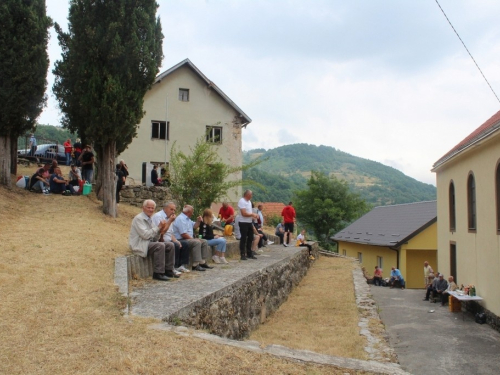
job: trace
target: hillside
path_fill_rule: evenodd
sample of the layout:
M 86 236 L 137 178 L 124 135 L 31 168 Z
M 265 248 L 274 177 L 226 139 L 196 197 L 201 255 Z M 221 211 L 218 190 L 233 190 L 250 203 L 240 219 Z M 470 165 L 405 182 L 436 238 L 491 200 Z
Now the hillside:
M 407 176 L 397 169 L 369 160 L 357 157 L 328 146 L 319 146 L 304 144 L 296 144 L 283 146 L 269 150 L 259 149 L 244 152 L 244 164 L 258 157 L 265 161 L 255 167 L 243 172 L 243 178 L 255 181 L 264 186 L 265 190 L 255 186 L 245 185 L 244 188 L 253 188 L 255 201 L 274 201 L 285 202 L 291 200 L 294 190 L 306 188 L 306 184 L 312 170 L 320 171 L 348 182 L 354 192 L 358 193 L 370 204 L 375 206 L 380 205 L 398 204 L 436 199 L 436 188 L 432 185 L 423 183 Z

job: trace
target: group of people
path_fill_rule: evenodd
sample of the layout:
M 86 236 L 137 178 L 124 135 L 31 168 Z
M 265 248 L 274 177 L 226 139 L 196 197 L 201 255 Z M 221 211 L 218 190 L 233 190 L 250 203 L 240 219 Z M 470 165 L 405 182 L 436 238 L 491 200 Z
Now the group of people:
M 225 258 L 226 242 L 224 237 L 214 234 L 212 225 L 213 214 L 210 209 L 204 210 L 203 215 L 197 217 L 195 222 L 191 219 L 194 213 L 192 205 L 185 205 L 181 213 L 176 217 L 176 206 L 174 202 L 165 202 L 162 209 L 155 214 L 156 202 L 148 199 L 143 202 L 143 211 L 134 217 L 130 230 L 129 241 L 129 246 L 133 253 L 143 257 L 153 253 L 153 279 L 164 281 L 179 277 L 183 273 L 194 271 L 203 272 L 214 267 L 208 265 L 209 251 L 207 246 L 216 246 L 216 253 L 211 259 L 216 263 L 228 263 Z M 189 270 L 190 256 L 192 256 L 192 266 Z M 198 237 L 194 234 L 198 230 Z
M 404 290 L 406 285 L 405 280 L 400 270 L 393 266 L 391 269 L 390 277 L 388 283 L 391 289 L 395 287 L 396 283 L 398 283 L 400 288 Z M 387 284 L 383 277 L 383 270 L 379 266 L 375 266 L 373 278 L 373 284 L 376 286 L 386 286 Z
M 455 282 L 453 276 L 449 276 L 447 281 L 443 274 L 438 272 L 435 275 L 433 270 L 428 261 L 424 261 L 424 280 L 426 292 L 425 299 L 424 297 L 423 301 L 428 301 L 435 302 L 435 299 L 439 299 L 441 302 L 441 307 L 447 304 L 450 291 L 454 291 L 458 288 Z
M 64 177 L 61 170 L 56 160 L 53 160 L 52 163 L 45 163 L 44 166 L 37 169 L 30 179 L 29 186 L 30 191 L 42 193 L 46 195 L 53 193 L 54 194 L 75 195 L 79 193 L 74 189 L 77 185 L 80 189 L 82 178 L 81 171 L 72 163 L 68 178 Z
M 205 209 L 202 215 L 193 220 L 194 210 L 191 205 L 185 205 L 181 213 L 176 216 L 176 206 L 174 202 L 167 202 L 163 204 L 163 209 L 155 213 L 156 203 L 150 199 L 143 201 L 142 212 L 135 216 L 132 222 L 129 238 L 129 246 L 133 253 L 143 257 L 153 254 L 153 279 L 167 281 L 173 278 L 178 278 L 183 273 L 194 271 L 202 272 L 213 268 L 207 264 L 209 257 L 209 246 L 215 246 L 215 253 L 212 257 L 213 262 L 217 264 L 228 264 L 225 257 L 226 247 L 226 239 L 221 235 L 215 234 L 213 225 L 214 215 L 211 209 Z M 259 241 L 263 247 L 274 242 L 268 240 L 262 230 L 264 219 L 261 205 L 254 209 L 251 200 L 253 192 L 247 189 L 238 203 L 238 213 L 225 201 L 219 211 L 219 217 L 224 226 L 234 226 L 235 238 L 239 239 L 240 260 L 257 259 Z M 297 238 L 300 242 L 300 246 L 307 246 L 311 250 L 305 239 L 305 230 Z M 190 269 L 190 257 L 192 257 L 192 265 Z

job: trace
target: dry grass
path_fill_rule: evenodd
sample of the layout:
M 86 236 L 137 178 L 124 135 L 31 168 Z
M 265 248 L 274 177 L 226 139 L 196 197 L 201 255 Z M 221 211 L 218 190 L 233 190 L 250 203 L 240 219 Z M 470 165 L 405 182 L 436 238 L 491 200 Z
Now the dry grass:
M 149 330 L 148 326 L 154 320 L 122 316 L 122 309 L 126 301 L 117 292 L 113 283 L 114 257 L 128 253 L 127 240 L 131 219 L 140 209 L 120 204 L 118 219 L 109 218 L 102 214 L 100 203 L 91 197 L 67 197 L 56 195 L 45 196 L 14 188 L 9 190 L 0 187 L 0 333 L 0 374 L 158 374 L 166 372 L 174 374 L 310 374 L 355 373 L 349 371 L 285 361 L 268 355 L 262 355 L 235 348 L 210 344 L 198 339 L 181 337 L 169 332 Z M 33 168 L 19 170 L 20 174 L 32 174 Z M 331 306 L 330 315 L 338 315 L 337 307 Z M 317 317 L 312 317 L 310 322 L 317 322 Z M 323 292 L 316 291 L 319 298 Z
M 363 348 L 366 344 L 365 339 L 359 335 L 358 323 L 359 319 L 355 301 L 352 277 L 353 262 L 348 259 L 320 257 L 297 288 L 293 291 L 288 299 L 270 319 L 251 334 L 251 338 L 265 344 L 279 344 L 298 349 L 310 350 L 315 352 L 344 357 L 363 359 L 367 358 Z

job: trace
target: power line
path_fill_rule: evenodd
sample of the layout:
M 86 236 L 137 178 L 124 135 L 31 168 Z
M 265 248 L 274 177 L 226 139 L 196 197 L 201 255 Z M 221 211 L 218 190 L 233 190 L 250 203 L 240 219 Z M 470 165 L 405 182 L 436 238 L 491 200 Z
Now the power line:
M 461 42 L 478 69 L 481 74 L 491 90 L 499 103 L 500 103 L 500 99 L 499 98 L 492 87 L 475 60 L 463 41 L 454 27 L 439 3 L 438 0 L 435 0 L 437 4 L 441 10 L 443 14 L 455 33 Z

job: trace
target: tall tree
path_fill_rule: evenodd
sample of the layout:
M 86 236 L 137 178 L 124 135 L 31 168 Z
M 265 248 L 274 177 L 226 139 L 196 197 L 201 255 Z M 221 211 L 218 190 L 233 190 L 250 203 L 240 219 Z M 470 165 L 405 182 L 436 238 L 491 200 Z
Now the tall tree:
M 45 90 L 47 85 L 46 76 L 49 63 L 47 48 L 49 36 L 48 28 L 53 24 L 51 20 L 46 14 L 45 0 L 3 0 L 0 4 L 0 136 L 0 184 L 10 186 L 11 182 L 11 171 L 16 171 L 17 159 L 17 137 L 35 127 L 36 120 L 40 114 L 46 102 Z
M 317 238 L 322 244 L 326 244 L 330 235 L 339 231 L 351 222 L 367 212 L 368 208 L 364 200 L 361 199 L 359 195 L 351 192 L 346 181 L 339 180 L 335 177 L 329 177 L 324 173 L 313 170 L 311 176 L 307 184 L 309 189 L 296 192 L 295 203 L 298 221 L 310 228 L 312 228 Z
M 116 154 L 123 151 L 136 134 L 137 126 L 143 116 L 143 97 L 151 86 L 160 67 L 162 58 L 162 36 L 160 20 L 155 16 L 158 5 L 155 0 L 122 0 L 106 1 L 84 0 L 71 0 L 69 14 L 69 32 L 63 32 L 59 25 L 55 25 L 62 51 L 62 60 L 56 62 L 54 72 L 56 79 L 53 90 L 63 114 L 62 122 L 64 126 L 73 132 L 77 132 L 86 143 L 93 143 L 97 156 L 98 167 L 97 190 L 102 192 L 103 213 L 116 217 L 114 164 Z

